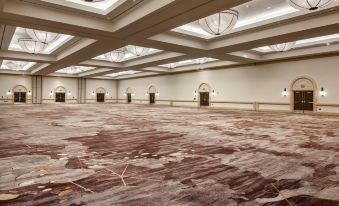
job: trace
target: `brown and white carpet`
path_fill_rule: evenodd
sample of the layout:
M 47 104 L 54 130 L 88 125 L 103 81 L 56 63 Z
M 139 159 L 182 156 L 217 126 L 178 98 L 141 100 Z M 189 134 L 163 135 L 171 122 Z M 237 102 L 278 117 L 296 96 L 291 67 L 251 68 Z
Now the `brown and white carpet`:
M 283 206 L 287 205 L 302 206 L 339 206 L 339 117 L 295 114 L 242 111 L 198 109 L 193 108 L 161 107 L 111 104 L 83 105 L 44 104 L 46 105 L 12 105 L 0 106 L 0 205 L 141 205 L 196 206 L 205 205 L 242 206 Z

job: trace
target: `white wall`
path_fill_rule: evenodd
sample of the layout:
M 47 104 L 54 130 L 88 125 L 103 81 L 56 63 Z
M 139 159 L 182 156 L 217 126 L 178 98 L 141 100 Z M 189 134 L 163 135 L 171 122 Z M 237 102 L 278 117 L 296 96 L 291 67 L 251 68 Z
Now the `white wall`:
M 10 90 L 12 92 L 14 87 L 18 85 L 22 85 L 22 86 L 26 87 L 27 91 L 32 91 L 32 80 L 31 76 L 21 75 L 9 75 L 1 74 L 0 77 L 0 103 L 12 103 L 13 99 L 13 95 L 7 95 L 8 90 Z M 31 100 L 31 96 L 27 96 L 27 102 L 30 102 Z
M 339 104 L 339 83 L 338 79 L 339 75 L 339 57 L 328 57 L 326 58 L 320 58 L 262 65 L 214 70 L 163 76 L 125 80 L 119 80 L 119 98 L 125 98 L 123 95 L 127 87 L 132 87 L 136 99 L 145 99 L 145 93 L 150 85 L 154 85 L 159 90 L 160 94 L 159 99 L 181 100 L 192 101 L 194 98 L 194 91 L 197 90 L 201 83 L 208 83 L 218 94 L 210 100 L 214 101 L 257 102 L 269 102 L 282 103 L 286 104 L 290 103 L 290 98 L 282 96 L 282 92 L 284 88 L 290 89 L 291 84 L 294 79 L 300 76 L 310 76 L 315 80 L 319 91 L 323 86 L 327 93 L 326 98 L 318 97 L 318 103 L 324 103 Z M 272 105 L 272 109 L 281 108 L 287 109 L 290 105 Z M 270 107 L 265 105 L 266 109 Z M 231 107 L 239 107 L 234 105 Z M 193 105 L 198 105 L 194 102 Z
M 109 80 L 91 79 L 86 79 L 86 103 L 92 103 L 96 102 L 96 95 L 92 95 L 92 92 L 97 90 L 97 88 L 101 87 L 105 89 L 106 92 L 108 92 L 108 95 L 105 95 L 105 102 L 114 102 L 116 101 L 117 93 L 117 81 L 113 80 Z

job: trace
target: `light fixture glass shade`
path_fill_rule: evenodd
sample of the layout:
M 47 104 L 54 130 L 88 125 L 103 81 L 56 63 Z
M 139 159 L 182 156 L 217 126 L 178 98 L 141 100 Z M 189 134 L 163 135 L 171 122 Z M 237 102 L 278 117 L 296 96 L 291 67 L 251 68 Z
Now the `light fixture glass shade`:
M 37 30 L 31 29 L 26 29 L 26 32 L 33 40 L 45 43 L 49 43 L 57 39 L 60 35 L 60 34 L 49 32 Z
M 20 38 L 22 39 L 18 39 L 19 46 L 25 51 L 29 53 L 36 54 L 40 53 L 46 48 L 47 44 L 48 43 L 45 43 L 33 40 L 34 39 Z
M 118 62 L 122 61 L 122 60 L 125 56 L 125 49 L 118 49 L 113 51 L 112 51 L 105 54 L 104 55 L 107 60 L 113 62 Z
M 24 68 L 27 64 L 27 62 L 19 61 L 10 61 L 6 63 L 7 68 L 11 70 L 17 70 L 15 71 L 24 70 Z
M 316 9 L 328 6 L 334 0 L 287 0 L 290 5 L 295 8 L 299 10 L 316 10 Z
M 202 64 L 206 63 L 207 59 L 204 57 L 202 58 L 194 59 L 193 62 L 197 64 Z
M 227 11 L 220 12 L 209 16 L 198 20 L 198 22 L 202 29 L 207 32 L 213 35 L 219 35 L 224 34 L 232 29 L 235 25 L 238 19 L 238 15 L 239 15 L 238 11 L 234 10 L 225 10 Z
M 268 46 L 273 50 L 279 52 L 287 51 L 294 47 L 294 45 L 297 43 L 295 42 L 287 42 L 289 43 L 284 43 Z
M 166 64 L 165 66 L 170 69 L 176 68 L 177 64 L 178 63 L 168 63 L 170 64 Z
M 69 66 L 71 67 L 67 67 L 57 71 L 60 73 L 73 74 L 75 74 L 80 73 L 86 70 L 81 69 L 81 67 L 75 66 Z
M 150 48 L 147 48 L 133 45 L 129 45 L 126 47 L 128 51 L 134 55 L 138 56 L 142 56 L 147 54 L 149 52 Z

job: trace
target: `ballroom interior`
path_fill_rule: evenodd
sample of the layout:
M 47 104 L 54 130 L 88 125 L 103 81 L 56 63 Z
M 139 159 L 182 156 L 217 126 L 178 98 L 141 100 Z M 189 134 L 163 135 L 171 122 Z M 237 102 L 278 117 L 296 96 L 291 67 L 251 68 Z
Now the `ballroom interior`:
M 339 0 L 125 0 L 0 0 L 0 165 L 0 205 L 18 206 L 27 205 L 125 205 L 238 206 L 339 206 L 339 51 Z

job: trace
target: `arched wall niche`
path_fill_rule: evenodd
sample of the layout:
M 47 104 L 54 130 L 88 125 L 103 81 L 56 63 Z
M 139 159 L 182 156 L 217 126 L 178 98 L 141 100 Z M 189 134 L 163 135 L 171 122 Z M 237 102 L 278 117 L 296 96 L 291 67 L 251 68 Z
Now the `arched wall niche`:
M 306 76 L 299 76 L 292 81 L 290 87 L 290 109 L 291 111 L 295 111 L 294 108 L 295 99 L 294 94 L 295 91 L 313 91 L 313 111 L 316 111 L 317 109 L 317 86 L 316 82 L 312 77 Z
M 100 87 L 96 89 L 96 93 L 106 93 L 106 90 L 102 87 Z
M 151 93 L 156 93 L 157 91 L 155 86 L 151 85 L 149 88 L 148 92 Z
M 59 86 L 55 88 L 54 93 L 66 93 L 66 89 L 62 86 Z
M 17 85 L 11 90 L 14 92 L 27 92 L 27 90 L 25 86 L 21 85 Z
M 198 89 L 199 92 L 210 92 L 211 88 L 207 83 L 204 83 L 200 84 L 200 85 Z

